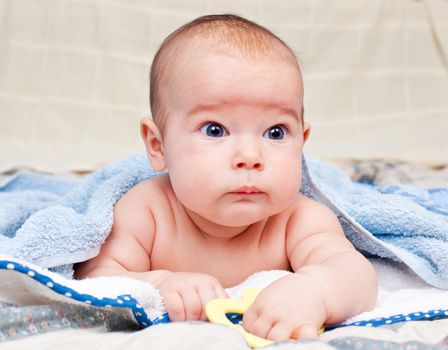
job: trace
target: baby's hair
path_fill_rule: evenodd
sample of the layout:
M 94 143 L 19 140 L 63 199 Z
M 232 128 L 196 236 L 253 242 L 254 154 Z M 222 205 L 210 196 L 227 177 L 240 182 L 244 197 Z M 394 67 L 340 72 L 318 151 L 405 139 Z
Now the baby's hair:
M 207 46 L 218 52 L 224 48 L 234 49 L 252 57 L 265 56 L 280 58 L 291 64 L 300 72 L 296 56 L 289 46 L 272 32 L 256 23 L 234 14 L 219 14 L 202 16 L 180 27 L 166 38 L 162 43 L 155 56 L 151 67 L 150 78 L 150 101 L 151 111 L 154 121 L 163 132 L 169 111 L 168 103 L 163 99 L 163 91 L 167 86 L 173 66 L 179 53 L 187 47 L 191 47 L 199 43 L 198 39 L 208 39 Z

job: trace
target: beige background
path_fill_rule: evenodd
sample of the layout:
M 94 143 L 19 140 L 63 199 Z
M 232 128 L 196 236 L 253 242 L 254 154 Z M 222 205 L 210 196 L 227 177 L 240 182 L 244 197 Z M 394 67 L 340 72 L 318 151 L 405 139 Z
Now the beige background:
M 306 153 L 325 159 L 370 158 L 393 158 L 439 164 L 448 162 L 448 0 L 271 0 L 236 1 L 183 0 L 0 0 L 0 171 L 21 167 L 50 171 L 89 170 L 143 149 L 139 137 L 139 119 L 149 114 L 148 99 L 148 75 L 150 62 L 157 47 L 166 36 L 180 25 L 202 14 L 229 12 L 238 13 L 262 24 L 284 39 L 296 52 L 301 62 L 305 81 L 305 100 L 306 116 L 313 128 Z

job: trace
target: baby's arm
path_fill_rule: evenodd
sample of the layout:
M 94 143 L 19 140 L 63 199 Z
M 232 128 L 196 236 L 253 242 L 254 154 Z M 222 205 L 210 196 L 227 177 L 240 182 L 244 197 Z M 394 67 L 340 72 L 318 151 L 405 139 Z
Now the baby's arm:
M 318 329 L 324 324 L 333 324 L 341 322 L 358 313 L 371 309 L 376 302 L 377 290 L 376 276 L 372 266 L 351 244 L 345 237 L 338 220 L 328 208 L 308 198 L 301 197 L 296 210 L 287 225 L 287 253 L 291 266 L 295 273 L 280 279 L 263 290 L 253 305 L 245 314 L 243 324 L 248 331 L 260 336 L 275 340 L 294 338 L 316 337 Z
M 139 279 L 149 283 L 158 288 L 164 300 L 165 307 L 172 321 L 206 319 L 204 308 L 209 299 L 226 297 L 226 293 L 217 279 L 209 275 L 196 273 L 173 272 L 166 270 L 151 270 L 151 263 L 150 259 L 156 232 L 156 227 L 151 209 L 145 202 L 143 198 L 145 190 L 142 185 L 138 185 L 122 197 L 114 207 L 114 220 L 111 233 L 101 248 L 99 255 L 94 258 L 76 266 L 76 278 L 117 275 L 126 276 Z

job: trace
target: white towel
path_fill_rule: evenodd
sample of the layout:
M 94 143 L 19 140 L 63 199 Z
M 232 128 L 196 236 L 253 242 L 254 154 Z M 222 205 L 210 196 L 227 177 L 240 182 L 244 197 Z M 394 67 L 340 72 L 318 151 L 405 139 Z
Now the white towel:
M 143 327 L 167 321 L 162 299 L 158 291 L 148 283 L 125 277 L 102 277 L 83 280 L 72 280 L 30 263 L 3 255 L 0 259 L 0 299 L 15 305 L 25 305 L 43 301 L 52 302 L 64 302 L 93 307 L 105 308 L 119 312 L 127 312 L 132 316 L 136 323 Z M 378 274 L 380 287 L 378 300 L 374 310 L 362 313 L 348 320 L 339 326 L 355 325 L 364 326 L 377 326 L 412 320 L 442 318 L 448 317 L 448 291 L 435 288 L 425 283 L 403 264 L 388 262 L 383 259 L 376 259 L 372 261 Z M 255 274 L 239 285 L 228 289 L 229 296 L 233 298 L 239 298 L 243 289 L 251 287 L 256 288 L 263 288 L 279 278 L 289 273 L 288 271 L 263 271 Z

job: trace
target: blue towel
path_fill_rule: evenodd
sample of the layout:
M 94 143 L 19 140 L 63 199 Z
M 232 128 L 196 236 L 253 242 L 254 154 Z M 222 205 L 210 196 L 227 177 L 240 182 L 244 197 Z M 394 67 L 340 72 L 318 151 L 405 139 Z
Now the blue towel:
M 380 186 L 353 182 L 338 169 L 334 165 L 313 159 L 307 158 L 305 163 L 303 192 L 329 206 L 337 215 L 343 227 L 345 234 L 352 242 L 356 248 L 368 256 L 387 258 L 403 262 L 407 265 L 426 282 L 438 288 L 448 289 L 448 188 L 419 189 L 404 185 Z
M 0 185 L 0 252 L 49 268 L 70 278 L 73 273 L 73 264 L 94 257 L 110 231 L 113 219 L 113 206 L 125 192 L 143 180 L 160 174 L 152 170 L 144 154 L 137 154 L 107 166 L 79 180 L 33 174 L 17 174 Z M 406 186 L 378 186 L 354 183 L 333 165 L 307 157 L 304 161 L 302 193 L 327 205 L 337 214 L 347 236 L 361 252 L 369 256 L 388 258 L 405 263 L 426 282 L 440 288 L 448 288 L 448 189 L 435 189 L 421 190 Z

